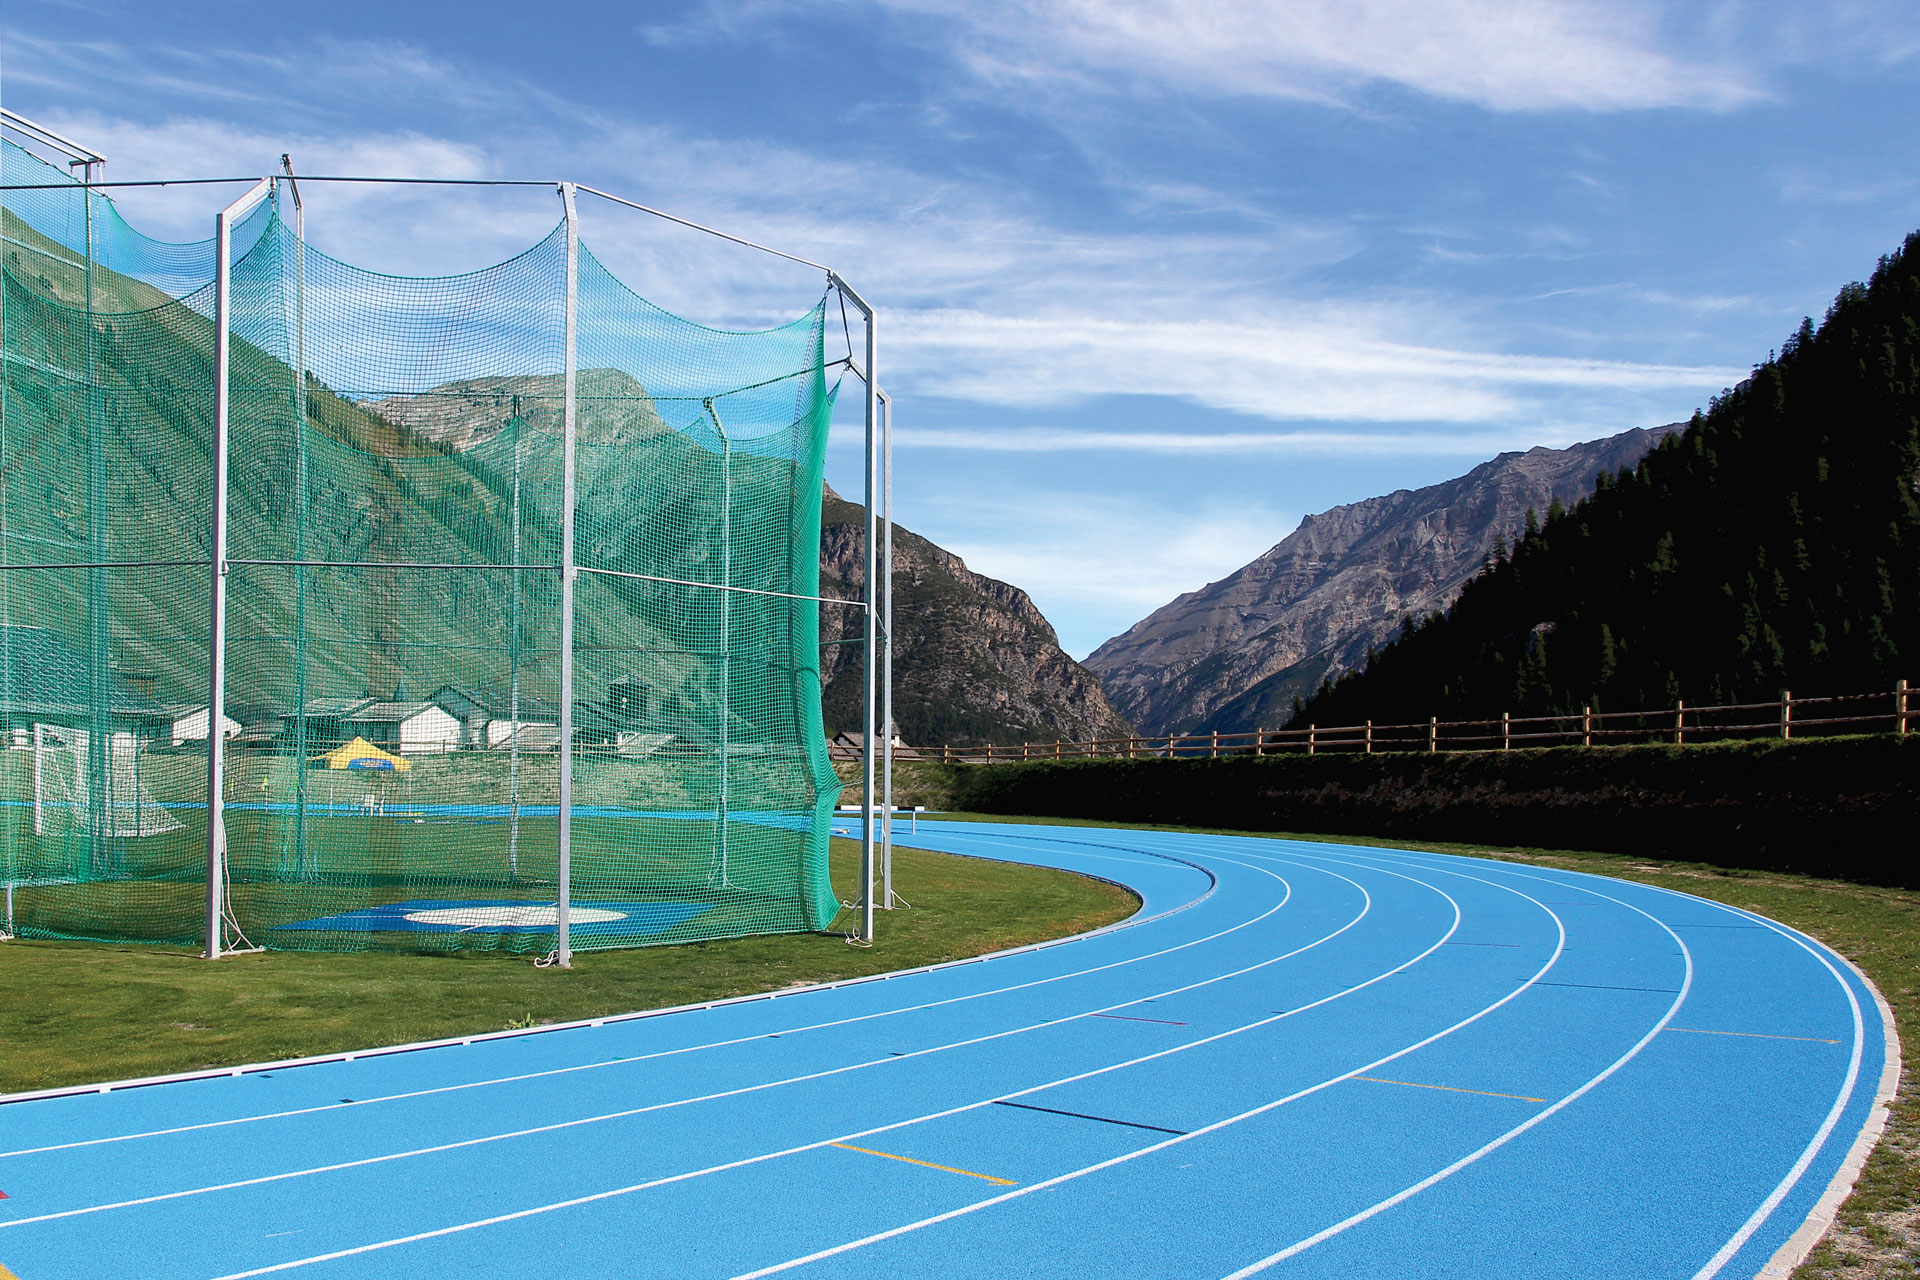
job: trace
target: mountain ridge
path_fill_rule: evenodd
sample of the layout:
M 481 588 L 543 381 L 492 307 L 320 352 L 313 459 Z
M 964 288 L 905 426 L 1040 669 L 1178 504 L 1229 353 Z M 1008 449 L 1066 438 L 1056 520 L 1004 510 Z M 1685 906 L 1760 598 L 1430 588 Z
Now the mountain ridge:
M 1502 453 L 1452 480 L 1336 506 L 1304 518 L 1291 534 L 1238 570 L 1196 591 L 1183 594 L 1097 648 L 1084 664 L 1098 674 L 1114 707 L 1145 733 L 1247 730 L 1278 725 L 1297 696 L 1309 696 L 1324 681 L 1364 664 L 1368 652 L 1396 634 L 1405 618 L 1445 608 L 1497 547 L 1521 533 L 1528 508 L 1543 514 L 1555 503 L 1565 506 L 1587 495 L 1598 473 L 1630 466 L 1681 423 L 1628 431 L 1559 449 L 1540 448 Z
M 907 742 L 923 745 L 1035 742 L 1125 736 L 1132 728 L 1109 704 L 1096 675 L 1063 653 L 1054 630 L 1023 589 L 971 571 L 959 556 L 896 524 L 893 542 L 895 620 L 894 705 L 897 731 Z M 823 708 L 828 733 L 860 726 L 861 704 L 857 611 L 830 607 L 821 616 Z M 826 488 L 822 516 L 822 595 L 857 598 L 864 582 L 864 511 Z

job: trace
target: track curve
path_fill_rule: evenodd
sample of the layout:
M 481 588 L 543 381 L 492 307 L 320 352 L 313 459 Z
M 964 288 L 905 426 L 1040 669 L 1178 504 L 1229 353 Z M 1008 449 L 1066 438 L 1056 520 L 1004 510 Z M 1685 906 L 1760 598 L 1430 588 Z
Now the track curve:
M 524 1271 L 557 1276 L 1350 1277 L 1747 1277 L 1811 1244 L 1809 1222 L 1878 1124 L 1898 1063 L 1883 1004 L 1865 979 L 1821 944 L 1749 913 L 1665 890 L 1552 869 L 1399 850 L 1143 831 L 922 822 L 916 846 L 1075 870 L 1128 884 L 1143 896 L 1133 919 L 1093 934 L 969 962 L 643 1018 L 0 1105 L 0 1261 L 25 1280 L 59 1277 L 458 1276 Z

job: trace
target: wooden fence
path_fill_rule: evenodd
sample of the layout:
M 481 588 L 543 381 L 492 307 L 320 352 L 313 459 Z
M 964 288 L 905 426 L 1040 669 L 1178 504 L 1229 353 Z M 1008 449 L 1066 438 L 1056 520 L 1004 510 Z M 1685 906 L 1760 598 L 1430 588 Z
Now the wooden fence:
M 1682 744 L 1766 737 L 1815 736 L 1836 733 L 1890 732 L 1904 735 L 1920 715 L 1911 703 L 1907 681 L 1901 680 L 1891 692 L 1799 698 L 1784 690 L 1777 701 L 1710 706 L 1679 705 L 1659 710 L 1598 712 L 1586 707 L 1578 715 L 1521 717 L 1503 713 L 1497 719 L 1381 724 L 1256 731 L 975 746 L 896 747 L 895 760 L 938 760 L 944 763 L 990 763 L 1098 757 L 1143 758 L 1191 758 L 1246 754 L 1477 751 L 1560 745 L 1597 746 L 1660 742 Z M 835 745 L 830 751 L 835 759 L 859 759 L 859 750 Z

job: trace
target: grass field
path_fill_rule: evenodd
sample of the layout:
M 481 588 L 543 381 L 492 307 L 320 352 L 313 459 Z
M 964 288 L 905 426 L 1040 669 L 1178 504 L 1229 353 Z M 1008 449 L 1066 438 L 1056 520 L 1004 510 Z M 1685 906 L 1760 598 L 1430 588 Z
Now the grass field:
M 914 908 L 882 914 L 873 948 L 853 947 L 837 934 L 787 934 L 579 954 L 572 970 L 543 970 L 506 955 L 268 953 L 208 963 L 183 948 L 34 941 L 0 942 L 0 1090 L 8 1092 L 282 1058 L 541 1024 L 765 991 L 941 962 L 1096 928 L 1132 914 L 1138 899 L 1112 885 L 1065 873 L 903 849 L 895 851 L 896 883 Z M 833 841 L 834 880 L 845 900 L 857 882 L 858 843 Z

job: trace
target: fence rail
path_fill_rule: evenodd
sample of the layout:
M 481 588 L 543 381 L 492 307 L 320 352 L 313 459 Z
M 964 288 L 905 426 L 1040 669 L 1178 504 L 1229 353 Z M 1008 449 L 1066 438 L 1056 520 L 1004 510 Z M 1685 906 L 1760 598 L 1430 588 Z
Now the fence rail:
M 1504 713 L 1493 719 L 1375 724 L 1221 733 L 1143 736 L 1068 742 L 894 748 L 896 760 L 937 760 L 944 763 L 990 763 L 1079 758 L 1180 758 L 1332 752 L 1367 753 L 1509 750 L 1518 747 L 1561 745 L 1599 746 L 1660 742 L 1680 745 L 1765 737 L 1821 736 L 1834 733 L 1907 732 L 1920 718 L 1905 679 L 1891 691 L 1798 698 L 1785 689 L 1775 701 L 1702 706 L 1677 705 L 1655 710 L 1600 712 L 1588 707 L 1573 715 L 1522 717 Z M 858 759 L 859 747 L 835 744 L 829 749 L 834 759 Z

